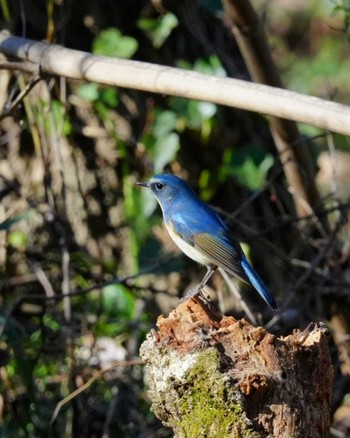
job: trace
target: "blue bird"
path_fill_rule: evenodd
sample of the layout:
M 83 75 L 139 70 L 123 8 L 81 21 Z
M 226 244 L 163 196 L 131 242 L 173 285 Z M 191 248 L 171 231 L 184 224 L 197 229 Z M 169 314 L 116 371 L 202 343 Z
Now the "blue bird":
M 207 267 L 207 273 L 197 288 L 183 298 L 186 299 L 199 294 L 202 289 L 218 267 L 237 277 L 242 281 L 254 287 L 264 300 L 272 309 L 277 310 L 277 305 L 273 297 L 258 274 L 249 263 L 240 245 L 234 238 L 230 230 L 216 212 L 209 206 L 200 200 L 196 193 L 181 178 L 168 174 L 161 174 L 151 178 L 146 182 L 138 182 L 137 184 L 151 189 L 162 209 L 164 222 L 171 237 L 180 249 L 189 257 L 195 261 Z

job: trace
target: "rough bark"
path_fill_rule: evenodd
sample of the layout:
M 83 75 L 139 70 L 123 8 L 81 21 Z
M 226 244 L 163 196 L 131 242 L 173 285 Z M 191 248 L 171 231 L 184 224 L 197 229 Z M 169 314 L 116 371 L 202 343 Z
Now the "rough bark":
M 219 315 L 212 307 L 207 308 L 196 298 L 181 304 L 167 318 L 159 317 L 157 324 L 159 329 L 151 331 L 141 348 L 141 355 L 146 362 L 152 409 L 162 422 L 173 429 L 175 437 L 284 437 L 323 438 L 328 436 L 330 424 L 330 401 L 333 373 L 327 343 L 326 330 L 322 324 L 313 324 L 302 332 L 297 330 L 287 337 L 276 337 L 261 327 L 254 327 L 245 321 Z

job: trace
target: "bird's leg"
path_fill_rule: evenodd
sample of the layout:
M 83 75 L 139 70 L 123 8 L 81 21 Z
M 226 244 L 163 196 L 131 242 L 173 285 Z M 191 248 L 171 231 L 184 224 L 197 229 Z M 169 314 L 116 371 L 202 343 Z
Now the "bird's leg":
M 180 302 L 182 302 L 199 294 L 203 288 L 207 283 L 215 271 L 216 270 L 216 266 L 215 266 L 209 265 L 211 266 L 207 266 L 207 271 L 205 275 L 199 285 L 193 290 L 191 290 L 183 296 L 180 300 Z

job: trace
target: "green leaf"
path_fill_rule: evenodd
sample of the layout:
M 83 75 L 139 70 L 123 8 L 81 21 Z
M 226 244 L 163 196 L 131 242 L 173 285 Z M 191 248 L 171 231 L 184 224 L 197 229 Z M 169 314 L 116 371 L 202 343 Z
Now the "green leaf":
M 158 138 L 163 137 L 171 132 L 175 129 L 177 121 L 177 117 L 175 113 L 172 111 L 162 111 L 157 118 L 153 128 L 153 133 L 156 138 Z
M 204 201 L 208 202 L 212 197 L 215 193 L 217 186 L 212 180 L 213 174 L 210 170 L 206 169 L 205 169 L 201 171 L 200 177 L 198 182 L 200 191 L 200 196 Z
M 109 322 L 104 319 L 106 318 L 100 318 L 95 326 L 94 330 L 97 337 L 101 336 L 105 336 L 113 338 L 117 337 L 119 335 L 125 335 L 125 334 L 129 329 L 130 324 L 128 324 L 128 321 L 117 321 Z
M 78 96 L 87 101 L 92 102 L 98 99 L 99 95 L 98 84 L 94 83 L 89 83 L 87 84 L 83 84 L 78 87 L 77 92 Z
M 217 112 L 217 106 L 214 104 L 209 102 L 193 100 L 188 100 L 181 98 L 173 97 L 170 101 L 172 110 L 177 114 L 179 118 L 177 122 L 178 129 L 180 129 L 181 121 L 185 123 L 189 127 L 197 129 L 202 127 L 203 122 L 209 121 L 214 117 Z
M 154 149 L 154 167 L 155 173 L 159 173 L 163 171 L 164 167 L 173 160 L 176 156 L 176 154 L 180 147 L 179 136 L 175 133 L 171 133 L 166 136 L 158 139 L 155 144 Z
M 215 55 L 212 55 L 207 58 L 202 58 L 197 60 L 193 65 L 187 61 L 182 60 L 178 60 L 176 64 L 179 68 L 186 70 L 194 70 L 204 74 L 208 74 L 223 77 L 227 76 L 226 72 L 219 58 Z
M 45 381 L 44 379 L 50 376 L 57 374 L 58 370 L 58 365 L 59 365 L 56 361 L 53 360 L 49 361 L 39 361 L 36 365 L 33 370 L 33 376 L 38 379 L 40 379 L 40 383 L 43 384 L 43 391 L 45 387 Z
M 114 28 L 110 28 L 101 32 L 95 39 L 92 46 L 92 50 L 94 54 L 113 57 L 124 58 L 128 59 L 132 57 L 138 48 L 138 42 L 134 38 L 127 36 L 123 36 L 119 30 Z
M 43 317 L 43 322 L 45 326 L 49 328 L 53 331 L 57 331 L 60 329 L 60 325 L 53 317 L 53 316 L 47 313 Z
M 251 157 L 246 157 L 245 161 L 238 167 L 232 168 L 232 173 L 239 181 L 243 185 L 252 190 L 257 190 L 262 188 L 265 183 L 268 170 L 270 169 L 274 162 L 272 155 L 268 155 L 257 165 Z
M 208 74 L 223 77 L 227 76 L 226 72 L 221 63 L 220 59 L 215 55 L 212 55 L 207 58 L 198 59 L 194 64 L 193 69 L 204 74 Z
M 106 87 L 108 88 L 105 88 L 101 91 L 100 96 L 101 100 L 106 103 L 109 107 L 114 108 L 116 107 L 118 103 L 118 99 L 117 90 L 114 88 Z
M 59 131 L 59 132 L 65 136 L 67 136 L 71 134 L 72 128 L 71 124 L 67 116 L 67 114 L 66 110 L 61 102 L 57 100 L 53 100 L 51 103 L 51 110 L 52 112 L 55 125 Z
M 174 28 L 178 26 L 178 21 L 177 17 L 173 14 L 169 12 L 160 17 L 155 19 L 151 18 L 140 19 L 138 22 L 138 27 L 146 32 L 147 35 L 151 40 L 155 48 L 160 48 L 164 43 L 171 33 Z
M 193 111 L 193 119 L 197 118 L 200 122 L 204 121 L 212 117 L 216 114 L 217 108 L 215 104 L 208 102 L 189 101 L 189 111 L 190 115 Z
M 111 314 L 130 319 L 133 317 L 135 306 L 135 297 L 128 288 L 122 285 L 110 285 L 102 288 L 102 304 L 105 311 Z
M 25 248 L 28 246 L 29 240 L 28 235 L 25 233 L 21 231 L 12 231 L 8 236 L 8 242 L 12 247 L 17 248 Z

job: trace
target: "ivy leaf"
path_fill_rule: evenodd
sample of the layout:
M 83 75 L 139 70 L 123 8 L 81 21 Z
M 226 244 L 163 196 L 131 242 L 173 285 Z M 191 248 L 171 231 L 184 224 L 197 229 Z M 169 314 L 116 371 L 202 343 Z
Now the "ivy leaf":
M 139 19 L 138 24 L 139 28 L 145 31 L 147 35 L 151 40 L 155 48 L 160 48 L 164 43 L 171 33 L 174 28 L 178 26 L 178 19 L 173 13 L 167 13 L 162 16 L 155 19 L 151 18 Z
M 113 57 L 123 58 L 128 59 L 132 57 L 138 48 L 138 42 L 134 38 L 127 36 L 123 36 L 119 30 L 114 28 L 110 28 L 101 32 L 95 39 L 93 43 L 92 50 L 94 54 Z

